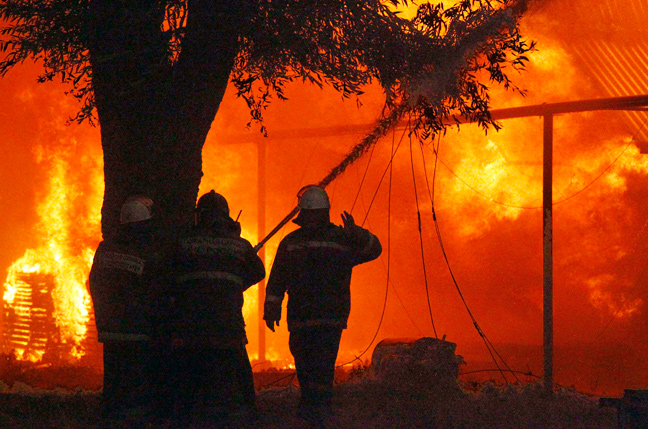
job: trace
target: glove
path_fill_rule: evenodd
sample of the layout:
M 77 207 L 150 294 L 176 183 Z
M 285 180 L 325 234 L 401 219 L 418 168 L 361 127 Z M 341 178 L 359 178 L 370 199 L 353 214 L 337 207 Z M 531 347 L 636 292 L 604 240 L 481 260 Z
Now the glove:
M 345 211 L 341 215 L 344 231 L 348 237 L 355 241 L 361 241 L 363 237 L 363 230 L 360 226 L 356 225 L 354 219 L 352 215 Z
M 278 326 L 281 318 L 281 301 L 272 301 L 266 300 L 264 304 L 264 314 L 263 318 L 265 321 L 268 328 L 273 332 L 275 332 L 274 323 Z

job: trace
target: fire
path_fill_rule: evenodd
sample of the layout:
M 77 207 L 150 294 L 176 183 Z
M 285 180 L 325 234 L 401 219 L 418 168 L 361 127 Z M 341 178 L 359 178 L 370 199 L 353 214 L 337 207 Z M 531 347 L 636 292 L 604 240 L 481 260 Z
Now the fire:
M 590 341 L 613 318 L 622 328 L 605 340 L 645 345 L 645 339 L 629 332 L 645 329 L 646 296 L 643 275 L 647 223 L 643 192 L 648 179 L 648 156 L 640 151 L 642 122 L 628 122 L 622 111 L 556 115 L 554 139 L 554 275 L 557 342 Z M 495 343 L 516 341 L 541 342 L 542 224 L 542 120 L 538 118 L 504 119 L 502 131 L 485 134 L 472 125 L 462 125 L 460 133 L 448 132 L 441 140 L 436 176 L 435 209 L 448 258 L 466 298 L 481 326 Z M 4 309 L 26 318 L 39 314 L 23 292 L 26 280 L 33 282 L 35 296 L 50 284 L 54 323 L 69 348 L 66 356 L 70 361 L 82 356 L 91 321 L 90 303 L 85 284 L 93 253 L 99 240 L 99 217 L 103 187 L 99 148 L 88 149 L 64 139 L 74 147 L 63 151 L 57 141 L 70 130 L 57 128 L 37 153 L 40 169 L 51 171 L 46 191 L 38 195 L 39 222 L 35 232 L 41 241 L 10 266 L 3 290 Z M 381 261 L 354 270 L 350 327 L 343 335 L 338 364 L 350 361 L 370 347 L 361 359 L 367 359 L 371 352 L 370 342 L 381 321 L 377 339 L 431 335 L 423 279 L 409 154 L 402 148 L 395 158 L 391 213 L 391 283 L 383 321 L 381 317 L 386 280 L 386 250 Z M 318 182 L 362 135 L 328 135 L 275 139 L 279 131 L 371 123 L 381 113 L 382 92 L 369 87 L 360 110 L 352 103 L 341 103 L 336 92 L 294 85 L 285 90 L 290 101 L 274 104 L 267 113 L 266 233 L 295 206 L 295 192 L 305 184 Z M 493 109 L 625 94 L 612 91 L 612 79 L 593 75 L 580 33 L 572 38 L 573 26 L 561 32 L 557 17 L 572 16 L 582 21 L 593 20 L 600 3 L 576 2 L 546 2 L 526 17 L 523 32 L 539 42 L 539 51 L 532 53 L 528 71 L 512 78 L 529 92 L 525 99 L 492 87 Z M 233 218 L 239 214 L 244 237 L 255 245 L 261 238 L 257 226 L 259 200 L 257 187 L 258 129 L 245 132 L 249 110 L 229 92 L 221 107 L 204 148 L 201 194 L 213 189 L 227 197 Z M 458 300 L 434 232 L 419 148 L 414 141 L 414 159 L 432 307 L 439 334 L 446 334 L 461 347 L 478 339 Z M 361 223 L 376 191 L 376 198 L 365 225 L 377 234 L 387 249 L 387 177 L 378 191 L 378 183 L 390 157 L 391 141 L 379 142 L 371 162 L 365 157 L 329 186 L 333 222 L 340 224 L 339 213 L 355 204 L 354 218 Z M 251 358 L 258 357 L 258 285 L 246 290 L 244 310 Z M 290 364 L 285 317 L 276 333 L 266 330 L 266 358 L 281 367 Z M 18 327 L 14 344 L 24 359 L 41 360 L 44 352 L 28 347 L 30 331 Z M 270 270 L 278 242 L 291 228 L 290 224 L 265 246 L 266 269 Z M 435 154 L 428 145 L 424 150 L 428 177 L 431 181 Z M 38 99 L 38 92 L 21 89 L 17 99 L 26 104 Z M 552 13 L 551 7 L 578 8 L 582 13 Z M 360 183 L 368 163 L 368 174 L 361 190 Z M 45 127 L 65 121 L 58 117 Z
M 5 349 L 12 347 L 19 358 L 39 362 L 47 351 L 59 354 L 57 358 L 66 361 L 75 361 L 83 357 L 87 351 L 83 343 L 87 336 L 91 312 L 91 302 L 86 283 L 99 230 L 101 197 L 103 188 L 100 157 L 93 157 L 86 153 L 81 160 L 85 181 L 74 175 L 77 167 L 73 147 L 49 152 L 42 146 L 38 151 L 39 162 L 49 170 L 48 182 L 37 209 L 39 222 L 35 229 L 41 243 L 37 248 L 26 250 L 24 255 L 9 267 L 3 293 L 5 321 L 11 324 L 4 327 L 14 331 L 5 334 Z
M 629 317 L 637 312 L 639 308 L 644 302 L 640 299 L 634 299 L 623 296 L 621 304 L 617 304 L 615 299 L 610 292 L 606 291 L 606 286 L 618 280 L 612 275 L 602 275 L 588 279 L 587 284 L 589 291 L 589 298 L 594 306 L 604 311 L 612 313 L 614 317 L 621 318 Z
M 449 167 L 457 176 L 452 191 L 460 207 L 467 205 L 483 205 L 483 201 L 476 201 L 476 198 L 487 199 L 494 203 L 488 205 L 485 217 L 492 216 L 500 220 L 505 219 L 514 220 L 519 217 L 524 207 L 537 203 L 539 199 L 537 177 L 520 175 L 516 168 L 506 159 L 507 141 L 489 139 L 485 146 L 469 145 L 462 158 L 455 168 Z M 488 227 L 488 223 L 473 224 L 469 222 L 464 225 L 462 234 L 468 236 L 485 232 Z M 476 196 L 474 192 L 478 192 L 481 196 Z
M 519 221 L 542 207 L 542 156 L 541 121 L 534 119 L 510 119 L 505 122 L 503 131 L 489 137 L 485 144 L 479 131 L 464 126 L 457 135 L 451 135 L 443 141 L 440 152 L 439 179 L 442 188 L 439 199 L 438 213 L 441 218 L 462 218 L 461 222 L 451 224 L 456 234 L 464 240 L 482 240 L 503 222 Z M 648 156 L 642 154 L 632 136 L 603 134 L 595 149 L 580 149 L 577 140 L 561 131 L 567 128 L 576 135 L 593 126 L 604 117 L 610 121 L 619 120 L 621 114 L 600 114 L 587 117 L 568 115 L 560 116 L 556 132 L 554 168 L 554 209 L 557 217 L 555 228 L 570 224 L 574 230 L 592 225 L 592 216 L 596 215 L 599 222 L 605 224 L 615 222 L 614 216 L 633 218 L 633 209 L 620 202 L 630 190 L 629 180 L 648 177 Z M 635 314 L 644 302 L 641 298 L 625 299 L 612 291 L 628 283 L 625 273 L 602 275 L 596 272 L 587 273 L 575 273 L 589 297 L 590 304 L 604 313 L 620 318 Z M 632 250 L 619 242 L 626 233 L 621 227 L 616 227 L 610 238 L 614 244 L 593 242 L 570 248 L 568 257 L 556 260 L 558 265 L 575 263 L 579 254 L 586 261 L 598 253 L 610 255 L 606 260 L 619 262 L 632 256 Z M 525 129 L 526 140 L 523 144 L 513 136 Z M 504 246 L 516 246 L 515 242 L 500 244 Z M 434 159 L 430 150 L 425 156 Z M 561 234 L 554 239 L 560 244 Z
M 93 326 L 92 305 L 87 286 L 87 280 L 95 249 L 100 239 L 100 214 L 103 192 L 103 178 L 101 154 L 91 147 L 83 147 L 75 141 L 63 141 L 64 148 L 40 146 L 34 151 L 38 162 L 49 173 L 45 190 L 40 194 L 37 209 L 39 220 L 34 230 L 40 242 L 36 248 L 26 250 L 23 256 L 13 262 L 9 268 L 3 287 L 5 337 L 3 345 L 4 351 L 15 350 L 17 358 L 40 362 L 49 348 L 58 348 L 59 358 L 65 361 L 78 361 L 88 352 L 87 347 L 97 346 L 88 337 L 88 328 Z M 217 189 L 228 197 L 237 193 L 236 188 L 232 186 L 236 177 L 232 174 L 218 177 L 218 183 L 205 179 L 201 188 Z M 253 324 L 257 309 L 257 286 L 246 291 L 243 311 L 249 325 Z M 242 216 L 242 236 L 255 244 L 258 236 L 250 231 L 252 217 L 245 206 Z M 226 160 L 226 165 L 212 165 L 206 157 L 206 168 L 213 171 L 219 168 L 229 169 L 237 165 L 235 156 Z M 42 303 L 35 303 L 30 297 L 35 294 L 51 296 L 51 308 L 42 308 Z M 51 323 L 56 327 L 56 334 L 39 332 L 35 326 L 41 323 Z M 230 203 L 234 209 L 242 206 L 234 197 Z M 266 261 L 268 267 L 272 257 L 267 256 Z M 232 176 L 229 182 L 222 179 Z M 48 314 L 47 320 L 43 319 L 43 314 Z

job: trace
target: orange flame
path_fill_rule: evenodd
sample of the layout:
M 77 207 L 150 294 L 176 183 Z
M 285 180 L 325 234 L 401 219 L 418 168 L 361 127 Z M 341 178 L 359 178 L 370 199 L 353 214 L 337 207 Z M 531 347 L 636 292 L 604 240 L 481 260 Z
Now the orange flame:
M 541 342 L 541 215 L 538 209 L 542 204 L 542 122 L 536 118 L 505 120 L 501 132 L 485 134 L 471 125 L 462 125 L 460 134 L 448 133 L 441 142 L 435 207 L 450 262 L 475 316 L 494 342 L 519 341 Z M 625 322 L 626 336 L 612 339 L 633 344 L 631 328 L 645 322 L 646 294 L 637 292 L 635 275 L 644 267 L 646 221 L 642 195 L 636 189 L 648 181 L 648 158 L 629 137 L 638 130 L 636 122 L 629 127 L 619 112 L 567 114 L 555 117 L 554 197 L 555 266 L 557 341 L 586 340 L 611 318 Z M 70 359 L 83 353 L 82 341 L 90 315 L 85 280 L 98 238 L 102 183 L 99 151 L 76 158 L 71 152 L 40 149 L 41 164 L 52 171 L 47 192 L 40 197 L 38 232 L 43 241 L 11 265 L 4 287 L 5 308 L 27 317 L 35 315 L 21 291 L 26 274 L 46 274 L 55 279 L 54 300 L 57 330 L 74 346 Z M 420 262 L 418 236 L 409 160 L 401 151 L 394 161 L 394 196 L 391 214 L 392 259 L 389 296 L 384 300 L 386 259 L 362 266 L 354 272 L 351 320 L 342 340 L 338 364 L 363 354 L 377 328 L 384 301 L 387 309 L 377 338 L 430 335 Z M 382 109 L 382 94 L 369 87 L 362 110 L 339 103 L 339 94 L 297 85 L 286 88 L 291 101 L 274 104 L 265 119 L 269 130 L 266 225 L 268 230 L 294 207 L 294 194 L 302 185 L 320 180 L 360 136 L 323 136 L 273 140 L 274 131 L 371 123 Z M 542 10 L 525 18 L 523 32 L 539 42 L 539 50 L 532 54 L 527 72 L 513 79 L 529 92 L 525 99 L 492 87 L 493 108 L 615 96 L 606 80 L 602 86 L 586 71 L 585 54 L 574 55 L 573 25 L 559 34 L 560 15 L 587 21 L 588 13 L 554 13 Z M 203 154 L 205 175 L 199 193 L 213 189 L 227 196 L 234 218 L 242 208 L 243 236 L 255 244 L 259 239 L 257 228 L 257 129 L 238 141 L 227 141 L 221 136 L 242 136 L 248 117 L 247 107 L 229 92 L 216 117 Z M 432 306 L 440 334 L 446 333 L 462 347 L 477 337 L 458 302 L 431 225 L 430 203 L 425 196 L 419 151 L 415 155 Z M 333 205 L 332 220 L 339 223 L 338 212 L 351 208 L 368 161 L 366 157 L 328 187 Z M 379 143 L 353 215 L 361 222 L 390 156 L 390 142 Z M 284 322 L 276 334 L 267 331 L 266 357 L 279 366 L 291 365 Z M 387 212 L 385 179 L 366 225 L 387 245 Z M 256 353 L 258 286 L 246 291 L 244 311 L 252 358 Z M 16 341 L 24 359 L 40 360 L 43 353 L 28 347 L 29 331 L 16 329 Z M 546 7 L 595 9 L 600 2 L 545 2 Z M 266 266 L 269 271 L 282 231 L 266 247 Z M 428 148 L 425 153 L 429 177 L 435 156 Z M 85 171 L 82 179 L 73 171 Z M 594 29 L 596 23 L 581 28 Z
M 93 233 L 99 232 L 101 198 L 103 191 L 100 157 L 93 157 L 88 154 L 82 157 L 81 162 L 86 180 L 81 180 L 73 174 L 78 165 L 71 149 L 49 154 L 42 146 L 38 151 L 39 161 L 49 167 L 49 177 L 47 188 L 37 209 L 40 219 L 36 228 L 41 244 L 35 249 L 28 249 L 23 256 L 12 264 L 4 284 L 4 295 L 5 311 L 12 310 L 20 315 L 23 323 L 33 324 L 38 312 L 50 312 L 57 332 L 57 342 L 66 345 L 64 360 L 79 360 L 86 352 L 82 345 L 87 333 L 91 309 L 91 302 L 86 285 L 86 281 L 92 261 L 94 247 L 89 244 L 98 242 Z M 39 274 L 52 278 L 51 293 L 52 309 L 36 308 L 32 302 L 17 299 L 19 289 L 26 291 L 40 286 L 24 281 L 25 274 Z M 13 344 L 18 357 L 34 361 L 40 361 L 49 345 L 35 343 L 34 333 L 15 327 L 22 341 Z M 31 290 L 31 295 L 41 291 Z

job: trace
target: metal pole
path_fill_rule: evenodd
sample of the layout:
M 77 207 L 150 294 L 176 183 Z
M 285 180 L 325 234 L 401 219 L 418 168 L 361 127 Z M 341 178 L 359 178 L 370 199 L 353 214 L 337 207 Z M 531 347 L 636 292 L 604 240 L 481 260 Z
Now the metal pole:
M 552 224 L 552 174 L 553 152 L 553 114 L 544 114 L 543 143 L 543 304 L 544 360 L 544 383 L 545 391 L 549 394 L 553 394 L 553 275 L 552 252 L 553 239 Z
M 258 157 L 258 213 L 257 234 L 260 240 L 265 235 L 266 183 L 266 145 L 265 138 L 262 137 L 257 139 Z M 265 278 L 258 283 L 258 361 L 263 363 L 266 359 L 266 340 L 265 323 L 263 319 L 265 295 Z M 265 265 L 265 248 L 261 247 L 258 251 L 258 255 Z

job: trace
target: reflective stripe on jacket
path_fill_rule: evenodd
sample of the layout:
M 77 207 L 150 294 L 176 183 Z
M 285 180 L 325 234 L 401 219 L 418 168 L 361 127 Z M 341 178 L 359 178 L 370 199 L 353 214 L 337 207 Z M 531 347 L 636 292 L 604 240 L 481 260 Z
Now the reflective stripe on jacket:
M 173 259 L 173 263 L 176 279 L 174 290 L 175 306 L 171 322 L 175 342 L 184 343 L 201 343 L 212 346 L 216 340 L 226 343 L 245 340 L 245 325 L 242 312 L 243 300 L 243 292 L 265 276 L 265 267 L 249 242 L 239 236 L 239 233 L 222 228 L 206 228 L 196 227 L 179 240 Z
M 138 231 L 129 229 L 113 239 L 101 241 L 95 253 L 89 277 L 89 286 L 93 304 L 99 341 L 108 340 L 138 341 L 145 337 L 149 338 L 155 328 L 156 311 L 153 307 L 156 300 L 152 298 L 159 273 L 161 253 L 160 248 L 153 240 L 152 231 Z
M 279 245 L 266 290 L 266 300 L 271 301 L 281 301 L 286 292 L 288 296 L 288 329 L 292 331 L 312 326 L 331 325 L 345 328 L 350 311 L 350 281 L 353 267 L 377 258 L 382 250 L 380 243 L 376 236 L 365 229 L 358 227 L 353 237 L 348 236 L 344 229 L 329 222 L 315 227 L 303 227 L 287 235 Z

